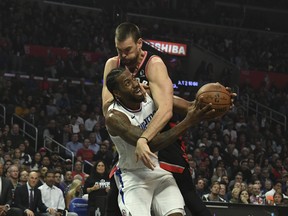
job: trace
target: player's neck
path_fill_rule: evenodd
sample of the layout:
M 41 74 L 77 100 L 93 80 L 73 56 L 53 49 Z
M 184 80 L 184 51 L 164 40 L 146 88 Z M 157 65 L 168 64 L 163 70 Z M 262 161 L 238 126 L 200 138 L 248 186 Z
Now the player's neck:
M 140 110 L 141 108 L 141 103 L 136 103 L 124 101 L 117 100 L 118 103 L 124 108 L 129 111 L 136 112 Z
M 135 64 L 136 65 L 130 66 L 128 68 L 131 73 L 136 73 L 138 70 L 142 62 L 144 57 L 145 57 L 145 52 L 147 51 L 143 51 L 141 48 L 141 51 L 137 61 Z

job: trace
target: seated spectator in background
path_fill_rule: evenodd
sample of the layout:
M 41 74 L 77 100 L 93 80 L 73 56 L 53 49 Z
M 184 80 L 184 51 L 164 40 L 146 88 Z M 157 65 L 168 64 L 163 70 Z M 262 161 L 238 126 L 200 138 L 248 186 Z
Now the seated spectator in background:
M 73 179 L 72 175 L 72 171 L 68 171 L 70 170 L 66 171 L 64 176 L 64 180 L 60 182 L 60 186 L 59 184 L 61 190 L 63 191 L 64 195 L 66 194 L 66 190 L 69 184 L 70 185 L 72 183 Z
M 71 142 L 70 140 L 67 144 L 66 142 L 66 147 L 68 150 L 66 150 L 66 156 L 70 158 L 72 158 L 72 152 L 74 157 L 75 157 L 77 153 L 77 151 L 83 147 L 83 145 L 80 141 L 79 143 L 79 137 L 77 133 L 73 133 L 72 137 L 71 138 Z M 69 149 L 71 151 L 68 151 Z
M 20 155 L 20 163 L 23 164 L 25 162 L 31 163 L 32 161 L 32 160 L 31 156 L 27 153 L 26 153 L 25 149 L 26 151 L 26 147 L 24 143 L 22 143 L 19 145 Z
M 276 191 L 273 196 L 274 204 L 274 205 L 279 206 L 285 206 L 284 201 L 283 194 L 280 192 L 278 192 Z
M 19 186 L 21 186 L 21 184 L 19 182 L 19 167 L 13 164 L 14 165 L 11 165 L 8 169 L 8 176 L 12 184 L 14 189 L 15 189 Z
M 42 167 L 47 167 L 49 169 L 53 168 L 52 167 L 50 157 L 47 155 L 46 155 L 42 157 L 41 166 Z
M 47 206 L 55 211 L 54 214 L 55 215 L 59 215 L 64 214 L 65 210 L 65 204 L 63 192 L 58 188 L 54 185 L 55 180 L 54 171 L 50 170 L 48 170 L 45 175 L 45 182 L 41 187 L 40 185 L 39 189 L 41 192 L 42 198 L 42 202 Z M 70 212 L 65 216 L 77 216 L 77 214 L 75 213 Z
M 260 205 L 264 205 L 265 203 L 264 197 L 263 199 L 260 188 L 260 185 L 258 184 L 253 184 L 253 188 L 252 195 L 250 195 L 250 203 L 253 204 Z
M 50 162 L 51 166 L 49 167 L 54 168 L 60 163 L 59 153 L 55 151 L 51 153 L 50 156 Z
M 64 195 L 64 190 L 63 192 L 60 186 L 62 175 L 60 171 L 56 171 L 55 169 L 54 174 L 54 185 L 60 189 L 61 189 L 61 190 Z
M 96 138 L 96 134 L 93 132 L 89 134 L 89 138 L 90 142 L 89 149 L 93 150 L 94 154 L 98 154 L 97 153 L 100 149 L 100 145 L 97 143 Z
M 95 113 L 93 112 L 91 112 L 88 119 L 86 119 L 84 125 L 85 123 L 85 130 L 90 133 L 91 131 L 92 133 L 93 129 L 97 122 Z
M 72 172 L 72 177 L 74 178 L 75 175 L 77 175 L 81 176 L 83 184 L 84 184 L 85 178 L 86 180 L 87 175 L 88 174 L 84 173 L 82 169 L 83 169 L 83 163 L 80 161 L 76 161 L 74 166 L 74 170 Z
M 7 139 L 11 140 L 12 144 L 11 148 L 12 147 L 14 149 L 19 147 L 20 143 L 24 143 L 24 138 L 20 133 L 20 129 L 18 124 L 13 124 L 13 125 L 9 134 L 8 135 Z
M 247 190 L 242 190 L 241 192 L 240 190 L 238 201 L 238 203 L 249 204 L 250 202 L 249 198 L 249 194 Z
M 219 182 L 213 182 L 211 185 L 210 190 L 211 192 L 202 196 L 202 200 L 204 201 L 221 202 L 227 202 L 224 199 L 219 196 L 220 186 Z
M 106 146 L 105 142 L 109 142 L 108 140 L 104 140 L 102 144 L 100 145 L 100 149 L 97 153 L 95 156 L 94 154 L 93 161 L 103 160 L 107 166 L 108 169 L 111 168 L 112 164 L 114 158 L 112 152 L 109 150 L 108 149 L 107 144 Z
M 39 178 L 38 176 L 38 180 L 37 187 L 39 187 L 45 183 L 44 179 L 45 177 L 45 175 L 48 170 L 48 168 L 44 166 L 42 166 L 38 172 Z
M 40 153 L 38 152 L 37 151 L 32 159 L 32 161 L 30 165 L 30 170 L 34 171 L 35 170 L 39 170 L 41 166 L 42 157 Z
M 19 183 L 22 185 L 26 184 L 28 180 L 28 177 L 29 173 L 25 170 L 21 171 L 20 174 Z
M 39 149 L 39 152 L 41 156 L 41 160 L 44 156 L 48 156 L 48 154 L 46 148 L 43 147 Z
M 94 154 L 94 151 L 90 149 L 89 148 L 90 144 L 90 140 L 88 139 L 84 139 L 82 148 L 81 148 L 78 150 L 76 155 L 77 159 L 81 158 L 81 161 L 87 160 L 88 161 L 91 163 L 92 163 Z
M 84 189 L 84 193 L 88 193 L 88 212 L 89 210 L 88 216 L 95 216 L 95 211 L 96 211 L 98 207 L 101 215 L 105 213 L 106 200 L 106 196 L 108 192 L 110 189 L 110 181 L 106 166 L 104 161 L 98 160 L 95 164 L 91 170 L 90 176 L 85 180 Z
M 71 159 L 66 159 L 64 163 L 64 169 L 63 167 L 65 173 L 66 170 L 67 171 L 72 171 L 73 166 L 72 161 Z
M 238 203 L 239 201 L 239 196 L 241 189 L 239 188 L 234 188 L 232 191 L 231 196 L 232 194 L 231 200 L 230 198 L 229 203 Z
M 68 191 L 67 191 L 65 199 L 66 208 L 69 209 L 70 202 L 75 198 L 78 197 L 82 198 L 83 194 L 81 193 L 82 189 L 81 191 L 82 185 L 82 181 L 78 179 L 74 179 L 71 184 Z
M 279 181 L 276 181 L 272 189 L 268 191 L 265 193 L 265 197 L 271 196 L 272 198 L 276 192 L 282 193 L 282 181 L 278 180 Z
M 9 208 L 12 207 L 12 199 L 13 193 L 12 195 L 13 186 L 10 180 L 9 179 L 4 177 L 3 175 L 3 171 L 4 167 L 3 163 L 0 163 L 0 180 L 2 187 L 1 186 L 0 201 L 0 215 L 7 216 L 21 216 L 22 214 L 21 210 L 17 208 Z
M 196 186 L 196 192 L 200 198 L 205 194 L 207 193 L 205 185 L 205 181 L 201 178 L 200 177 L 197 181 Z
M 225 200 L 226 201 L 228 201 L 227 196 L 227 186 L 225 182 L 220 182 L 220 185 L 219 196 Z
M 34 171 L 33 171 L 29 173 L 28 181 L 27 184 L 25 184 L 21 186 L 16 188 L 15 193 L 15 206 L 21 209 L 23 214 L 25 213 L 26 215 L 30 216 L 39 215 L 36 210 L 38 209 L 43 213 L 48 212 L 46 213 L 52 214 L 56 211 L 55 210 L 51 208 L 49 208 L 42 202 L 42 198 L 40 190 L 35 186 L 38 184 L 39 177 L 38 179 L 38 173 Z

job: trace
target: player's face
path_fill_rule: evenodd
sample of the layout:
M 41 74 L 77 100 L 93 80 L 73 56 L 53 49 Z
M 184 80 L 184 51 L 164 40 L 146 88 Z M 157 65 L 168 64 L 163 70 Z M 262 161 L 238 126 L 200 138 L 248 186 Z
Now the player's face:
M 125 41 L 121 42 L 115 40 L 115 44 L 118 55 L 120 57 L 121 61 L 125 66 L 130 67 L 134 66 L 137 64 L 141 51 L 142 44 L 142 40 L 140 38 L 135 44 L 135 42 L 132 37 L 128 37 Z
M 144 102 L 144 96 L 142 91 L 141 91 L 139 83 L 128 70 L 125 70 L 118 78 L 119 86 L 119 90 L 118 92 L 119 98 L 122 102 L 131 103 L 141 103 L 143 100 Z

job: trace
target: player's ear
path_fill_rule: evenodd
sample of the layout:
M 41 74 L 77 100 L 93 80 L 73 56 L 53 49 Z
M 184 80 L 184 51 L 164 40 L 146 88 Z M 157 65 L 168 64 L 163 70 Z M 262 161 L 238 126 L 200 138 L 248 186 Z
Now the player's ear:
M 116 100 L 117 98 L 117 100 L 121 98 L 120 92 L 118 90 L 114 90 L 113 93 Z
M 141 49 L 142 48 L 143 40 L 144 39 L 140 38 L 138 39 L 136 44 L 138 49 Z

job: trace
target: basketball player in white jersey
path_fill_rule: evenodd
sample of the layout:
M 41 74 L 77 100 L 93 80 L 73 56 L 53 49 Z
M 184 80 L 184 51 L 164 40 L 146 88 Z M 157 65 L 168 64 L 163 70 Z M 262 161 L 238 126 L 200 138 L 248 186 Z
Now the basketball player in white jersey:
M 144 95 L 140 88 L 139 84 L 131 73 L 126 68 L 115 68 L 108 74 L 106 82 L 107 87 L 114 97 L 114 102 L 109 106 L 106 118 L 106 125 L 111 138 L 116 146 L 119 156 L 119 160 L 117 165 L 118 169 L 115 176 L 116 183 L 119 190 L 118 203 L 122 215 L 143 216 L 149 216 L 151 209 L 156 216 L 180 216 L 185 214 L 184 209 L 184 201 L 181 194 L 171 173 L 159 167 L 158 158 L 151 155 L 151 159 L 155 165 L 154 170 L 147 168 L 141 159 L 137 162 L 135 152 L 135 148 L 137 141 L 152 119 L 156 111 L 156 107 L 151 97 L 147 94 Z M 193 124 L 195 124 L 209 116 L 209 112 L 214 112 L 209 105 L 200 110 L 197 105 L 192 103 L 184 120 L 172 129 L 159 134 L 149 142 L 149 147 L 155 150 L 166 146 L 173 143 L 181 134 Z

